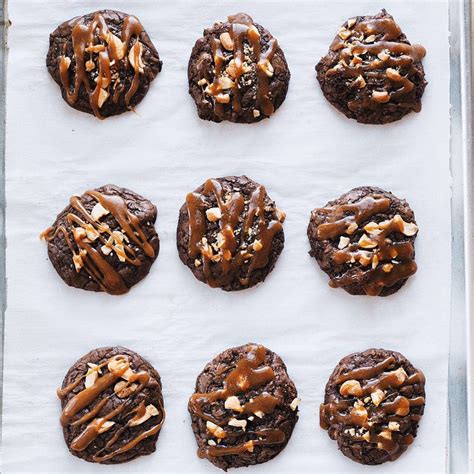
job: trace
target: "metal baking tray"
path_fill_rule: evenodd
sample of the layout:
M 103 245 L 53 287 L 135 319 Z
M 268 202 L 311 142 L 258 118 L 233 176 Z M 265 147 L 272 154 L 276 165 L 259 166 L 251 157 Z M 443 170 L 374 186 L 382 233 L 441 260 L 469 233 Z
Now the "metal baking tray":
M 471 427 L 470 398 L 471 344 L 472 330 L 470 321 L 473 311 L 474 277 L 474 243 L 473 224 L 474 220 L 473 191 L 474 176 L 472 168 L 471 61 L 471 4 L 469 0 L 450 0 L 449 7 L 450 53 L 450 87 L 451 109 L 450 126 L 451 130 L 450 151 L 450 162 L 452 181 L 452 273 L 448 403 L 448 441 L 445 472 L 456 473 L 472 472 L 473 466 L 471 462 Z M 0 7 L 0 152 L 1 159 L 0 172 L 0 298 L 1 309 L 0 332 L 0 382 L 3 380 L 4 319 L 7 302 L 5 264 L 6 241 L 5 236 L 5 85 L 7 62 L 7 36 L 9 23 L 7 11 L 7 0 L 2 0 Z M 0 441 L 1 439 L 1 423 L 2 391 L 0 391 Z

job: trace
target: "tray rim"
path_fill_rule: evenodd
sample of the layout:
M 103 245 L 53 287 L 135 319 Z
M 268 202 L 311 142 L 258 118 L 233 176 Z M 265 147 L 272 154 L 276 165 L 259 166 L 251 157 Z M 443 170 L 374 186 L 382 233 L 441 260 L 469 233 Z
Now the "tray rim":
M 450 0 L 449 6 L 450 56 L 450 96 L 451 108 L 450 127 L 451 131 L 450 148 L 450 165 L 452 180 L 452 215 L 451 219 L 452 237 L 452 263 L 451 308 L 448 385 L 448 439 L 446 463 L 446 472 L 459 473 L 472 471 L 471 459 L 470 380 L 470 340 L 472 311 L 473 269 L 473 244 L 471 234 L 474 210 L 471 205 L 473 193 L 472 154 L 471 78 L 471 4 L 469 0 Z
M 474 173 L 472 167 L 472 129 L 473 125 L 471 99 L 473 95 L 471 75 L 472 60 L 471 37 L 471 0 L 448 0 L 450 55 L 450 99 L 451 105 L 450 128 L 450 167 L 452 180 L 451 219 L 452 238 L 451 291 L 451 309 L 448 372 L 448 388 L 446 473 L 472 472 L 472 448 L 471 389 L 471 350 L 470 341 L 473 329 L 471 325 L 474 307 L 474 232 L 471 236 L 474 220 L 474 208 L 471 204 L 474 196 Z M 3 375 L 5 314 L 7 303 L 5 209 L 6 205 L 5 182 L 6 76 L 8 49 L 7 43 L 8 29 L 8 0 L 2 0 L 0 7 L 0 190 L 0 400 L 0 450 L 2 445 Z

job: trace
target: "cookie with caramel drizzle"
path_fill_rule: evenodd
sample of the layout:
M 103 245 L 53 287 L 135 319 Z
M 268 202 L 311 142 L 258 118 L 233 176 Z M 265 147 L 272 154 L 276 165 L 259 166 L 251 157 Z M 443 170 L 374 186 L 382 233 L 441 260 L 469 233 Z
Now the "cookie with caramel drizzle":
M 69 20 L 60 25 L 50 36 L 50 45 L 46 61 L 48 71 L 60 87 L 64 99 L 72 108 L 92 114 L 101 119 L 133 109 L 147 94 L 150 84 L 161 70 L 162 64 L 157 51 L 137 17 L 112 10 L 102 10 Z
M 230 176 L 221 178 L 209 179 L 200 187 L 187 195 L 185 204 L 180 209 L 177 233 L 177 245 L 180 258 L 192 271 L 196 278 L 212 287 L 218 287 L 228 291 L 241 290 L 251 287 L 264 280 L 273 268 L 284 246 L 283 222 L 286 214 L 277 208 L 266 192 L 263 186 L 244 176 Z
M 316 259 L 319 265 L 330 277 L 330 286 L 335 288 L 340 287 L 354 295 L 386 296 L 397 292 L 417 269 L 414 244 L 418 231 L 413 212 L 406 201 L 398 198 L 391 193 L 375 187 L 360 187 L 352 190 L 335 200 L 328 203 L 322 208 L 317 208 L 312 211 L 307 233 L 311 247 L 310 255 Z
M 226 350 L 211 361 L 199 376 L 196 383 L 196 393 L 191 396 L 188 406 L 192 422 L 192 426 L 198 446 L 198 456 L 207 459 L 219 468 L 226 470 L 232 467 L 240 467 L 263 463 L 271 459 L 281 452 L 288 442 L 298 418 L 298 407 L 299 401 L 294 384 L 287 374 L 286 367 L 280 357 L 265 347 L 255 344 L 246 345 Z
M 128 292 L 130 288 L 144 278 L 148 273 L 159 252 L 159 240 L 154 225 L 158 211 L 150 201 L 129 190 L 112 185 L 107 185 L 97 189 L 88 191 L 81 196 L 71 196 L 69 205 L 57 218 L 53 225 L 45 230 L 40 236 L 48 243 L 48 255 L 57 272 L 69 286 L 94 291 L 103 291 L 113 295 L 120 295 Z
M 138 354 L 122 347 L 107 347 L 94 350 L 78 360 L 68 372 L 57 394 L 61 401 L 62 411 L 60 419 L 66 444 L 72 454 L 89 462 L 108 464 L 123 463 L 155 451 L 157 440 L 165 419 L 160 377 L 157 371 Z
M 327 100 L 348 117 L 362 123 L 381 124 L 392 122 L 400 119 L 412 111 L 417 112 L 421 111 L 421 100 L 426 84 L 422 60 L 426 53 L 425 48 L 417 44 L 411 44 L 391 15 L 384 10 L 376 16 L 360 16 L 349 19 L 339 30 L 329 49 L 328 54 L 320 60 L 316 67 L 318 81 Z
M 359 463 L 373 465 L 396 460 L 414 440 L 417 434 L 418 424 L 423 414 L 425 403 L 425 379 L 423 373 L 417 369 L 400 353 L 381 349 L 370 349 L 364 352 L 352 354 L 342 359 L 333 372 L 326 386 L 324 402 L 320 408 L 320 427 L 328 431 L 330 438 L 336 440 L 343 454 Z
M 217 122 L 225 120 L 242 123 L 258 122 L 272 115 L 285 99 L 290 79 L 290 74 L 284 54 L 277 41 L 266 29 L 255 23 L 251 17 L 243 12 L 229 16 L 226 22 L 217 23 L 204 31 L 202 38 L 198 39 L 192 51 L 188 66 L 189 93 L 193 97 L 200 118 Z

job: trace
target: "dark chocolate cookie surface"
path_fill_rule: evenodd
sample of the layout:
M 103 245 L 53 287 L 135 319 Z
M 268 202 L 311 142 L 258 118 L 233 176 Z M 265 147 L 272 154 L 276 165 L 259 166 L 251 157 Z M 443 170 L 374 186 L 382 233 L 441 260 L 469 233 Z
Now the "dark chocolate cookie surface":
M 283 222 L 285 218 L 284 212 L 278 209 L 267 194 L 265 188 L 245 176 L 231 176 L 215 179 L 209 179 L 195 191 L 187 195 L 185 204 L 180 209 L 177 233 L 177 245 L 180 258 L 191 270 L 197 279 L 213 287 L 219 287 L 228 291 L 241 290 L 251 287 L 264 280 L 273 268 L 284 246 Z
M 162 63 L 154 46 L 139 20 L 135 16 L 111 10 L 102 10 L 69 20 L 60 25 L 50 36 L 50 44 L 46 62 L 49 73 L 60 87 L 64 99 L 72 108 L 92 114 L 99 118 L 104 118 L 122 113 L 133 108 L 144 98 L 152 81 L 161 70 Z
M 106 347 L 93 350 L 78 360 L 68 372 L 57 394 L 61 400 L 62 412 L 60 420 L 63 427 L 64 438 L 71 454 L 90 462 L 109 464 L 123 463 L 155 451 L 157 440 L 165 418 L 160 376 L 156 370 L 138 354 L 122 347 Z
M 57 272 L 68 286 L 93 291 L 102 291 L 115 295 L 123 294 L 147 275 L 159 252 L 159 240 L 154 225 L 157 215 L 157 209 L 150 201 L 131 191 L 114 185 L 106 185 L 95 190 L 87 191 L 81 196 L 72 196 L 69 204 L 58 216 L 54 224 L 43 232 L 41 236 L 48 242 L 48 255 Z
M 317 208 L 312 211 L 307 233 L 311 248 L 310 255 L 314 257 L 323 271 L 330 277 L 330 287 L 341 287 L 349 293 L 355 295 L 387 296 L 399 290 L 410 276 L 416 272 L 414 243 L 418 230 L 413 212 L 406 201 L 398 198 L 391 193 L 375 187 L 359 187 L 326 204 L 324 208 Z
M 287 444 L 298 419 L 298 400 L 295 385 L 289 377 L 285 365 L 279 356 L 263 346 L 254 344 L 245 345 L 226 350 L 208 363 L 197 379 L 195 393 L 190 397 L 188 408 L 191 415 L 192 426 L 198 446 L 198 456 L 207 459 L 222 470 L 258 464 L 268 461 L 281 452 Z
M 320 424 L 337 443 L 343 454 L 355 461 L 363 464 L 374 465 L 396 460 L 413 441 L 416 436 L 419 422 L 423 414 L 425 403 L 425 379 L 423 373 L 415 368 L 404 356 L 397 352 L 380 349 L 370 349 L 361 353 L 352 354 L 342 359 L 333 372 L 326 386 L 324 402 L 320 408 Z
M 377 16 L 361 16 L 350 19 L 341 27 L 331 45 L 327 55 L 316 65 L 317 77 L 324 95 L 329 102 L 348 117 L 367 124 L 384 124 L 398 120 L 412 111 L 419 112 L 421 108 L 421 100 L 426 84 L 422 60 L 426 53 L 425 49 L 419 45 L 411 45 L 400 28 L 386 11 L 382 10 Z
M 188 66 L 189 93 L 193 97 L 200 118 L 217 122 L 224 120 L 241 123 L 257 122 L 272 115 L 285 99 L 290 79 L 290 74 L 284 54 L 277 41 L 265 28 L 253 22 L 251 17 L 243 13 L 240 13 L 229 17 L 227 22 L 217 23 L 204 31 L 202 38 L 198 39 L 192 51 Z

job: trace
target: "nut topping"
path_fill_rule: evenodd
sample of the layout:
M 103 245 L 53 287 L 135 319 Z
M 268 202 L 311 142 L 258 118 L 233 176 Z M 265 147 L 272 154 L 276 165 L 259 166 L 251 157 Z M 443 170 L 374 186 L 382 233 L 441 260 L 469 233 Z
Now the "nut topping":
M 370 394 L 372 401 L 373 402 L 375 406 L 379 406 L 382 401 L 383 401 L 385 397 L 385 393 L 381 390 L 380 389 L 376 389 L 375 391 Z
M 145 413 L 142 417 L 138 418 L 139 419 L 133 418 L 129 423 L 129 427 L 137 426 L 143 423 L 153 416 L 157 416 L 159 413 L 158 409 L 157 409 L 154 405 L 150 404 L 146 406 Z
M 247 422 L 246 420 L 240 420 L 233 418 L 232 418 L 228 421 L 228 425 L 241 428 L 244 432 L 246 430 Z
M 373 91 L 372 94 L 372 98 L 377 102 L 382 103 L 386 103 L 390 101 L 390 95 L 385 91 Z
M 206 422 L 206 427 L 209 432 L 215 437 L 221 439 L 226 438 L 227 434 L 222 428 L 215 424 L 209 421 Z
M 244 410 L 243 409 L 237 396 L 231 396 L 226 399 L 226 400 L 224 404 L 224 408 L 232 410 L 237 412 L 241 412 Z
M 225 32 L 220 35 L 220 41 L 224 48 L 229 51 L 233 51 L 234 45 L 233 41 L 229 33 L 227 32 Z
M 98 428 L 98 433 L 101 434 L 111 429 L 115 424 L 115 422 L 111 421 L 106 421 L 101 424 L 99 430 Z
M 92 217 L 95 221 L 99 221 L 101 217 L 105 216 L 105 215 L 109 214 L 109 211 L 102 206 L 99 202 L 97 202 L 91 212 Z
M 340 394 L 344 396 L 352 395 L 355 396 L 362 396 L 363 392 L 360 383 L 356 380 L 346 380 L 341 386 L 339 390 Z
M 222 213 L 219 207 L 215 207 L 207 210 L 206 211 L 206 215 L 207 219 L 211 222 L 215 222 L 222 218 Z
M 293 411 L 295 411 L 298 407 L 301 401 L 301 399 L 299 398 L 294 398 L 290 405 L 290 409 Z

